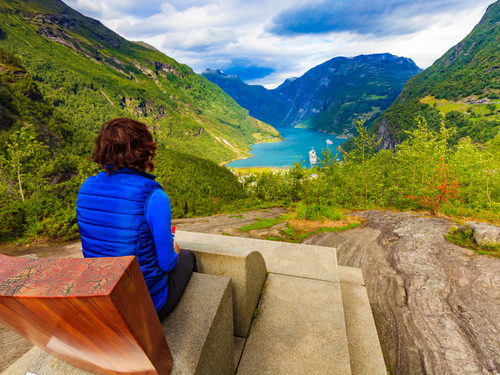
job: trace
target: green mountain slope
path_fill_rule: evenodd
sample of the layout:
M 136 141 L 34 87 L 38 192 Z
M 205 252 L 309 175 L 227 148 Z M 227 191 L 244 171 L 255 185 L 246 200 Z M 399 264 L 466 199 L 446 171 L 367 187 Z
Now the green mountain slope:
M 438 129 L 441 112 L 445 114 L 449 125 L 456 126 L 458 130 L 453 142 L 464 136 L 470 136 L 474 141 L 483 143 L 493 138 L 500 128 L 500 114 L 496 109 L 500 100 L 500 62 L 498 58 L 500 35 L 500 1 L 491 5 L 481 20 L 467 37 L 450 49 L 428 69 L 408 81 L 399 97 L 374 124 L 374 130 L 379 136 L 383 136 L 382 148 L 391 148 L 405 138 L 405 131 L 415 127 L 414 116 L 423 115 L 433 129 Z
M 248 85 L 235 76 L 229 76 L 217 70 L 209 69 L 202 73 L 208 79 L 218 85 L 241 105 L 249 111 L 251 115 L 274 126 L 294 126 L 314 129 L 340 135 L 352 134 L 355 128 L 355 120 L 363 118 L 369 125 L 392 103 L 399 94 L 408 79 L 421 71 L 411 59 L 387 54 L 363 55 L 351 58 L 339 57 L 330 60 L 311 69 L 299 78 L 286 80 L 282 85 L 273 90 L 267 90 L 263 87 Z
M 94 136 L 91 132 L 77 126 L 49 101 L 45 100 L 32 77 L 22 65 L 19 57 L 0 47 L 0 242 L 23 237 L 36 241 L 46 239 L 73 239 L 79 236 L 76 218 L 76 203 L 78 189 L 86 177 L 97 172 L 95 164 L 87 160 Z M 241 207 L 247 195 L 243 187 L 229 170 L 212 161 L 167 148 L 162 144 L 157 150 L 154 172 L 170 198 L 174 217 L 215 214 L 232 206 Z
M 0 45 L 20 56 L 23 64 L 36 81 L 39 89 L 46 101 L 53 103 L 73 124 L 93 134 L 102 123 L 110 118 L 124 116 L 137 118 L 151 126 L 158 141 L 174 149 L 205 157 L 218 162 L 247 155 L 249 145 L 258 141 L 280 139 L 279 133 L 271 127 L 250 117 L 247 110 L 240 107 L 221 90 L 187 66 L 183 65 L 145 44 L 129 42 L 104 26 L 98 21 L 86 17 L 68 7 L 59 0 L 42 0 L 26 1 L 13 0 L 0 2 Z

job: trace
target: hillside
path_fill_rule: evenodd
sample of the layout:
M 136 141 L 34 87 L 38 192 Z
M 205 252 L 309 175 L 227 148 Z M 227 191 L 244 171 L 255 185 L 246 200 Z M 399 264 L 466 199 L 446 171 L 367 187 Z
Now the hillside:
M 279 133 L 271 127 L 253 118 L 217 87 L 185 65 L 179 63 L 144 43 L 130 42 L 103 26 L 100 22 L 84 16 L 68 7 L 60 0 L 44 0 L 24 1 L 14 0 L 0 3 L 0 45 L 20 56 L 23 64 L 36 82 L 39 90 L 47 102 L 51 103 L 67 116 L 68 120 L 89 133 L 94 133 L 103 122 L 113 117 L 126 116 L 136 118 L 151 125 L 157 140 L 173 149 L 205 157 L 218 162 L 245 156 L 251 143 L 280 139 Z
M 94 137 L 92 133 L 77 126 L 49 101 L 45 99 L 34 80 L 22 65 L 20 58 L 0 46 L 0 242 L 26 237 L 36 241 L 40 238 L 70 239 L 79 237 L 75 207 L 78 189 L 86 177 L 97 172 L 97 166 L 88 160 Z M 154 173 L 170 198 L 173 217 L 214 214 L 228 206 L 245 199 L 246 193 L 236 177 L 227 169 L 209 160 L 168 148 L 163 144 L 157 150 Z
M 399 97 L 374 124 L 374 129 L 379 136 L 384 136 L 381 148 L 391 148 L 406 138 L 404 130 L 415 128 L 414 117 L 418 115 L 424 116 L 432 128 L 438 129 L 440 120 L 440 112 L 446 115 L 448 125 L 457 127 L 457 133 L 454 138 L 454 142 L 465 136 L 469 136 L 476 142 L 484 143 L 495 137 L 499 130 L 500 114 L 496 109 L 500 101 L 500 63 L 498 59 L 498 45 L 500 37 L 500 1 L 489 6 L 481 20 L 466 38 L 450 49 L 428 69 L 408 81 Z
M 242 106 L 249 110 L 250 115 L 274 126 L 294 126 L 314 129 L 340 135 L 352 134 L 355 127 L 355 119 L 363 118 L 369 125 L 392 103 L 399 94 L 408 79 L 421 71 L 411 59 L 387 54 L 363 55 L 351 58 L 337 57 L 313 68 L 299 78 L 288 79 L 276 89 L 268 90 L 261 86 L 247 85 L 236 76 L 227 75 L 218 70 L 208 69 L 202 73 L 205 77 L 219 86 Z

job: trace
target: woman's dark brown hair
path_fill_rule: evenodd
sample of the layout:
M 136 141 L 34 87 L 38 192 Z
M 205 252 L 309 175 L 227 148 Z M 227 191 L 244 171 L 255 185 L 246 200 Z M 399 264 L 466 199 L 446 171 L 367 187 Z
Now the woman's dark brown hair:
M 151 170 L 155 169 L 152 160 L 155 156 L 155 152 L 157 145 L 147 127 L 143 123 L 127 118 L 115 118 L 104 123 L 101 128 L 100 132 L 95 141 L 95 147 L 93 151 L 93 160 L 106 170 L 108 174 L 119 169 L 121 167 L 129 167 L 142 171 Z

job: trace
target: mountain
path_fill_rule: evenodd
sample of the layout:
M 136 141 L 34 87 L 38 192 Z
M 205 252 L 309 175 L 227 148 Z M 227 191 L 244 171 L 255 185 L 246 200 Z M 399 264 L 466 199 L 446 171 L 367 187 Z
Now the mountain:
M 489 6 L 484 16 L 471 32 L 459 43 L 450 49 L 430 67 L 420 74 L 410 79 L 399 96 L 381 117 L 374 122 L 373 129 L 378 135 L 383 137 L 382 148 L 391 148 L 405 139 L 405 130 L 411 130 L 415 125 L 414 118 L 418 115 L 424 116 L 432 128 L 437 129 L 441 120 L 440 113 L 446 114 L 447 125 L 457 127 L 457 132 L 453 139 L 454 143 L 461 137 L 470 136 L 475 142 L 484 143 L 494 138 L 500 129 L 500 114 L 496 109 L 500 100 L 500 61 L 498 57 L 500 34 L 500 1 Z
M 76 214 L 77 191 L 85 178 L 97 172 L 95 163 L 91 163 L 88 159 L 94 136 L 92 132 L 78 126 L 70 120 L 51 101 L 46 100 L 38 88 L 38 84 L 23 66 L 20 58 L 0 46 L 0 242 L 26 237 L 36 241 L 43 239 L 75 239 L 79 236 Z M 230 207 L 241 207 L 247 195 L 246 191 L 230 170 L 204 158 L 188 154 L 160 145 L 157 150 L 154 173 L 170 198 L 173 217 L 200 215 L 213 215 Z
M 202 75 L 219 86 L 243 107 L 249 110 L 250 115 L 274 126 L 293 126 L 310 128 L 335 134 L 351 134 L 355 127 L 355 119 L 364 118 L 369 125 L 390 105 L 399 94 L 408 79 L 422 71 L 412 60 L 385 53 L 386 54 L 363 55 L 351 58 L 337 57 L 313 68 L 300 77 L 288 79 L 276 89 L 268 90 L 261 86 L 248 85 L 236 76 L 227 75 L 219 70 L 209 69 L 205 70 Z
M 279 133 L 270 126 L 249 116 L 247 111 L 217 87 L 185 65 L 179 63 L 143 42 L 130 42 L 108 29 L 98 21 L 84 16 L 67 6 L 60 0 L 12 0 L 0 2 L 0 46 L 20 56 L 23 65 L 34 80 L 38 89 L 46 102 L 59 109 L 70 123 L 93 135 L 103 122 L 114 117 L 132 117 L 149 124 L 157 140 L 173 149 L 204 157 L 219 162 L 245 156 L 253 143 L 280 139 Z
M 71 173 L 76 171 L 78 163 L 87 155 L 91 147 L 92 134 L 70 123 L 60 111 L 51 103 L 46 101 L 38 88 L 37 84 L 22 65 L 20 58 L 0 46 L 0 151 L 0 162 L 1 167 L 0 179 L 5 178 L 5 173 L 3 153 L 13 144 L 10 140 L 14 132 L 26 127 L 35 140 L 45 145 L 46 150 L 38 149 L 40 155 L 32 155 L 38 164 L 43 161 L 54 160 L 56 172 L 51 175 L 54 183 L 69 179 Z M 21 149 L 28 148 L 29 144 L 20 144 Z M 17 160 L 21 165 L 26 164 L 25 160 Z

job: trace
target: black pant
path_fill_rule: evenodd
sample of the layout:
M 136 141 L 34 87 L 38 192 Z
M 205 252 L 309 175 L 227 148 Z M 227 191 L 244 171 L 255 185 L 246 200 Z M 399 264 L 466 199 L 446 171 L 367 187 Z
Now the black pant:
M 190 279 L 192 272 L 197 272 L 196 258 L 193 252 L 189 250 L 181 250 L 178 256 L 178 261 L 175 269 L 168 273 L 168 292 L 167 299 L 164 305 L 157 313 L 160 321 L 171 313 L 178 303 Z

